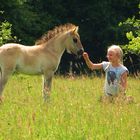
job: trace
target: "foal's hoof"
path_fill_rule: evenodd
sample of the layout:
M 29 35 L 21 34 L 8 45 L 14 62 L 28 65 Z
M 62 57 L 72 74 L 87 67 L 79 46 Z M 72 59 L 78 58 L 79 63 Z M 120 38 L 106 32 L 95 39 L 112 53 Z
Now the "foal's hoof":
M 45 96 L 44 99 L 44 103 L 50 103 L 51 99 L 50 96 Z
M 4 102 L 3 101 L 3 97 L 0 97 L 0 103 Z

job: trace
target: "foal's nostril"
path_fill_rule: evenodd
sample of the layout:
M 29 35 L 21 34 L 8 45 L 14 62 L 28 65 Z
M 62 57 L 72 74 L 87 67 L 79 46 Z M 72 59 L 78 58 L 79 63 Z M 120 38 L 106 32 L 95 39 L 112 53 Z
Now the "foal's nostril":
M 82 49 L 78 51 L 77 54 L 81 56 L 83 54 L 84 50 Z

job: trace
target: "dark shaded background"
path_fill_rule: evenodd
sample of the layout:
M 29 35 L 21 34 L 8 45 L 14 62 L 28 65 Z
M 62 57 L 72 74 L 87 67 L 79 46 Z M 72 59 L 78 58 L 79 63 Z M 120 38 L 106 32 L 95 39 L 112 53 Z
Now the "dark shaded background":
M 138 8 L 139 0 L 131 1 L 133 0 L 85 0 L 87 1 L 79 0 L 1 0 L 0 6 L 0 10 L 5 12 L 0 18 L 1 23 L 6 20 L 12 24 L 12 32 L 13 36 L 17 36 L 18 40 L 15 41 L 26 45 L 33 45 L 38 38 L 44 33 L 58 25 L 68 23 L 72 23 L 79 26 L 79 35 L 80 33 L 82 43 L 85 49 L 89 54 L 92 61 L 96 62 L 100 62 L 106 59 L 106 53 L 107 47 L 113 44 L 117 44 L 122 45 L 128 42 L 125 35 L 128 30 L 128 28 L 118 26 L 119 23 L 124 21 L 128 18 L 131 18 L 134 14 L 138 18 L 138 13 L 139 9 Z M 87 69 L 87 67 L 84 62 L 82 58 L 78 60 L 72 56 L 64 52 L 58 71 L 59 74 L 66 74 L 72 71 L 73 73 L 77 74 L 90 73 L 91 71 Z M 140 62 L 134 54 L 130 54 L 132 59 L 131 62 L 129 59 L 125 59 L 125 63 L 126 65 L 132 73 L 136 70 L 140 68 L 138 64 Z

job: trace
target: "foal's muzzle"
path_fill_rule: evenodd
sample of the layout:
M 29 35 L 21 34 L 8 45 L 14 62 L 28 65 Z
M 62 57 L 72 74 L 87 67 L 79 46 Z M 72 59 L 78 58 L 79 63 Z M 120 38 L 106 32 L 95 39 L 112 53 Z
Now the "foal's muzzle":
M 78 56 L 82 56 L 82 55 L 84 51 L 84 49 L 82 49 L 78 51 L 77 54 Z
M 76 57 L 74 58 L 79 59 L 81 58 L 84 51 L 84 49 L 80 49 L 77 53 L 78 54 L 74 56 Z

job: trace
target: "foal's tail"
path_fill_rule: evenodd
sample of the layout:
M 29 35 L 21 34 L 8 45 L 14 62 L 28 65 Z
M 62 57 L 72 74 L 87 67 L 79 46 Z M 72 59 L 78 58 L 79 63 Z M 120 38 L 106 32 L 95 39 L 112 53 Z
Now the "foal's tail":
M 2 90 L 2 68 L 0 66 L 0 103 L 2 99 L 1 100 Z
M 0 81 L 2 78 L 2 70 L 0 66 Z

